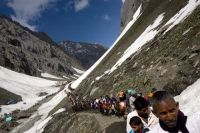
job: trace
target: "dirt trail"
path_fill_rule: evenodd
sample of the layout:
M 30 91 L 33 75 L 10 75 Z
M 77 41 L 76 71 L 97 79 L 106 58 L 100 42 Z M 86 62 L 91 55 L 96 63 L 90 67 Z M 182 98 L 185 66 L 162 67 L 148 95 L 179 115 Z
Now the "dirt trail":
M 80 115 L 94 116 L 97 120 L 100 126 L 100 128 L 102 131 L 102 133 L 126 133 L 126 120 L 123 119 L 125 118 L 114 116 L 106 116 L 99 113 L 82 112 L 76 114 L 79 116 Z
M 88 112 L 79 112 L 75 114 L 78 116 L 90 116 L 95 117 L 100 127 L 99 127 L 101 132 L 104 133 L 114 133 L 112 132 L 119 133 L 126 133 L 126 120 L 125 122 L 124 118 L 115 116 L 107 116 L 103 115 L 100 113 L 89 111 L 90 112 L 86 111 Z M 34 117 L 33 115 L 29 118 L 25 119 L 20 119 L 21 124 L 12 130 L 10 133 L 22 133 L 27 130 L 31 128 L 34 124 L 37 121 L 42 117 L 38 115 L 37 114 L 37 109 L 43 104 L 47 102 L 52 99 L 55 94 L 53 95 L 48 97 L 39 102 L 39 103 L 26 111 L 26 113 L 29 113 L 34 114 Z M 65 101 L 66 100 L 64 100 L 57 106 L 59 107 L 55 107 L 55 109 L 51 110 L 54 112 L 62 106 L 66 104 Z M 62 85 L 60 88 L 60 90 L 63 90 L 65 86 L 66 85 Z M 61 104 L 63 102 L 65 103 Z

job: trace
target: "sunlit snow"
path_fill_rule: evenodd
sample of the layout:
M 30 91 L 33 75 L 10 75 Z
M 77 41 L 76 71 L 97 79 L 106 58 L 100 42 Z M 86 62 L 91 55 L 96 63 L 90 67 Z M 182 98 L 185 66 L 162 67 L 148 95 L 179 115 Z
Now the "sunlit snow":
M 156 29 L 160 24 L 162 21 L 164 17 L 164 14 L 162 14 L 158 16 L 152 25 L 149 25 L 141 35 L 136 39 L 124 53 L 122 56 L 111 69 L 109 73 L 111 73 L 115 70 L 116 70 L 118 66 L 119 66 L 128 58 L 138 50 L 145 44 L 149 41 L 153 39 L 156 35 L 158 33 L 159 29 Z
M 72 67 L 77 73 L 82 74 L 85 72 L 85 71 L 78 69 L 74 67 Z
M 52 116 L 48 116 L 49 112 L 54 108 L 68 95 L 65 93 L 70 91 L 66 88 L 68 88 L 68 84 L 65 89 L 61 91 L 57 94 L 49 101 L 45 103 L 41 106 L 39 107 L 37 112 L 33 115 L 33 117 L 38 116 L 42 116 L 41 119 L 36 122 L 35 122 L 34 126 L 30 128 L 30 129 L 25 132 L 26 133 L 39 133 L 43 132 L 44 129 L 49 120 L 53 119 L 52 118 Z M 59 111 L 55 113 L 61 112 Z
M 32 106 L 36 103 L 46 97 L 44 96 L 40 96 L 38 95 L 42 92 L 44 92 L 48 93 L 48 95 L 52 94 L 58 91 L 60 89 L 56 87 L 55 86 L 56 82 L 55 81 L 51 81 L 36 77 L 30 76 L 20 73 L 18 73 L 2 67 L 0 67 L 0 87 L 4 89 L 20 96 L 21 96 L 23 101 L 19 102 L 16 104 L 7 105 L 3 105 L 1 106 L 2 110 L 0 113 L 1 114 L 5 113 L 9 113 L 17 109 L 23 110 L 27 109 Z

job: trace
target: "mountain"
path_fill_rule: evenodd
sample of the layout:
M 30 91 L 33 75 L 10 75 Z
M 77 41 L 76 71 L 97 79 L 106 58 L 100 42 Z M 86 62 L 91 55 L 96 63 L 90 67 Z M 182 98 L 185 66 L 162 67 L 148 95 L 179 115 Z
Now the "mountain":
M 101 45 L 97 44 L 93 44 L 81 42 L 64 41 L 57 43 L 71 56 L 78 60 L 85 69 L 87 69 L 93 65 L 106 51 L 108 49 L 106 48 Z
M 164 1 L 156 0 L 126 0 L 121 11 L 121 33 L 114 43 L 100 59 L 81 76 L 71 84 L 71 88 L 75 89 L 75 93 L 80 95 L 85 98 L 92 99 L 97 98 L 103 95 L 117 94 L 121 90 L 127 91 L 126 90 L 131 87 L 144 94 L 146 94 L 154 87 L 160 90 L 166 90 L 175 95 L 181 94 L 179 98 L 175 97 L 181 102 L 180 108 L 189 115 L 199 112 L 199 107 L 197 103 L 199 99 L 198 93 L 200 90 L 200 40 L 200 0 L 168 0 Z M 47 133 L 70 132 L 74 133 L 79 132 L 85 133 L 92 132 L 106 132 L 106 128 L 111 127 L 116 133 L 121 126 L 116 121 L 109 119 L 104 119 L 104 125 L 95 113 L 86 113 L 88 112 L 74 113 L 70 112 L 70 107 L 67 107 L 67 113 L 61 113 L 53 117 L 47 125 L 43 132 Z M 58 106 L 63 107 L 60 103 Z
M 25 73 L 29 75 L 40 76 L 40 73 L 44 73 L 45 72 L 60 76 L 62 77 L 63 75 L 67 76 L 72 75 L 77 73 L 75 69 L 72 68 L 74 68 L 83 69 L 81 65 L 79 64 L 77 60 L 70 56 L 60 47 L 54 42 L 52 41 L 50 37 L 44 33 L 40 32 L 34 32 L 26 28 L 6 17 L 1 15 L 0 18 L 0 65 L 15 71 Z
M 148 91 L 153 87 L 170 91 L 172 94 L 177 95 L 181 93 L 185 88 L 196 81 L 200 76 L 200 62 L 199 64 L 200 54 L 199 21 L 199 1 L 191 0 L 178 0 L 161 2 L 158 0 L 151 0 L 145 1 L 133 0 L 135 1 L 126 0 L 122 8 L 122 18 L 126 18 L 129 22 L 113 45 L 98 63 L 89 70 L 85 74 L 72 84 L 72 87 L 77 88 L 77 92 L 79 92 L 85 96 L 95 97 L 100 95 L 113 93 L 116 94 L 120 89 L 125 90 L 130 87 L 134 87 L 139 91 L 144 93 Z M 126 7 L 135 2 L 140 2 L 134 6 L 136 6 L 135 8 Z M 126 16 L 129 12 L 131 16 Z M 125 11 L 129 9 L 127 14 Z M 132 9 L 135 12 L 132 14 Z M 137 6 L 137 10 L 134 10 Z M 86 90 L 82 88 L 88 88 Z
M 58 93 L 50 100 L 38 108 L 28 121 L 25 121 L 22 125 L 23 130 L 17 128 L 18 131 L 34 132 L 41 133 L 60 133 L 64 132 L 75 133 L 79 132 L 84 133 L 94 132 L 99 133 L 105 132 L 106 133 L 116 132 L 122 133 L 121 129 L 125 129 L 124 125 L 125 121 L 119 118 L 107 116 L 102 116 L 95 111 L 73 112 L 69 103 L 66 92 L 67 91 L 74 89 L 74 93 L 79 95 L 84 98 L 89 99 L 94 99 L 104 95 L 116 94 L 121 90 L 126 91 L 130 86 L 140 93 L 146 94 L 154 87 L 160 90 L 167 90 L 174 95 L 180 95 L 175 98 L 180 104 L 180 108 L 189 115 L 199 112 L 200 107 L 198 103 L 200 98 L 199 96 L 200 88 L 200 4 L 200 0 L 168 0 L 164 1 L 156 0 L 134 0 L 132 1 L 126 0 L 122 8 L 122 17 L 123 19 L 121 25 L 123 30 L 120 35 L 113 44 L 100 59 L 75 81 L 66 85 L 65 88 Z M 132 4 L 128 2 L 139 3 L 133 8 L 126 7 Z M 111 131 L 106 129 L 112 129 Z M 126 15 L 130 13 L 127 17 Z

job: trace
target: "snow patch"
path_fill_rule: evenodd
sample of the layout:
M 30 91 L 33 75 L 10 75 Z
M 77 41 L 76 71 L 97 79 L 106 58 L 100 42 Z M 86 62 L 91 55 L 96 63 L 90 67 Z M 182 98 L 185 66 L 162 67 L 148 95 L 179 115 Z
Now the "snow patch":
M 164 25 L 164 27 L 170 25 L 166 31 L 165 30 L 164 34 L 168 32 L 170 30 L 176 25 L 182 22 L 200 5 L 200 0 L 189 0 L 188 4 L 184 7 L 175 15 Z
M 184 35 L 188 33 L 191 29 L 193 27 L 190 27 L 190 28 L 185 31 L 184 31 L 182 35 Z
M 180 106 L 180 110 L 182 110 L 186 115 L 190 116 L 197 113 L 200 113 L 200 94 L 199 96 L 200 92 L 200 80 L 199 78 L 196 82 L 189 86 L 179 95 L 174 98 L 179 102 Z
M 74 67 L 72 67 L 77 73 L 82 74 L 86 71 L 83 71 Z
M 103 74 L 103 75 L 96 77 L 95 81 L 96 80 L 98 80 L 106 74 Z
M 64 79 L 60 77 L 57 77 L 57 76 L 44 72 L 46 73 L 41 73 L 41 76 L 47 78 L 60 79 Z
M 39 97 L 39 95 L 41 92 L 45 92 L 49 95 L 58 92 L 59 88 L 55 87 L 55 86 L 57 82 L 44 79 L 27 75 L 20 73 L 15 72 L 10 70 L 3 67 L 0 67 L 0 87 L 8 91 L 21 96 L 22 97 L 22 101 L 15 104 L 7 105 L 3 105 L 1 106 L 2 110 L 0 113 L 0 114 L 9 113 L 17 109 L 24 110 L 25 110 L 36 104 L 39 101 L 46 97 L 47 96 L 43 96 Z
M 48 117 L 49 112 L 53 109 L 67 96 L 66 91 L 69 92 L 68 88 L 69 84 L 68 83 L 65 89 L 64 89 L 56 95 L 49 101 L 46 103 L 45 103 L 39 107 L 37 113 L 33 114 L 33 116 L 42 116 L 41 119 L 36 122 L 35 123 L 30 129 L 23 133 L 42 133 L 45 127 L 52 118 L 52 116 L 50 116 Z M 60 110 L 59 110 L 55 113 L 54 114 L 58 113 L 64 110 L 62 109 Z
M 164 17 L 164 13 L 160 15 L 156 18 L 156 19 L 153 24 L 148 26 L 145 30 L 131 45 L 124 53 L 122 56 L 110 70 L 109 74 L 113 72 L 113 71 L 117 69 L 117 67 L 121 65 L 124 61 L 137 51 L 145 44 L 154 38 L 159 31 L 160 30 L 156 30 L 156 29 L 160 24 L 162 21 Z
M 60 109 L 56 111 L 53 115 L 66 111 L 66 109 L 64 108 L 60 108 Z

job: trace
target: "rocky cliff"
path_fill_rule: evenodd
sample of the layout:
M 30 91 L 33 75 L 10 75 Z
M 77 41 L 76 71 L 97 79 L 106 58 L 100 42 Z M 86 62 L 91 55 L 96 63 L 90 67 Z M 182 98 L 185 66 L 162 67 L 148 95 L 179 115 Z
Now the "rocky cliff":
M 120 14 L 121 18 L 120 29 L 121 33 L 122 31 L 129 22 L 133 19 L 133 15 L 141 4 L 143 4 L 143 8 L 144 6 L 149 0 L 126 0 L 122 6 L 121 11 L 121 16 Z
M 19 72 L 25 73 L 29 75 L 40 76 L 41 71 L 42 72 L 46 72 L 57 75 L 61 76 L 66 75 L 64 76 L 72 75 L 77 72 L 71 67 L 82 69 L 81 65 L 72 57 L 67 54 L 48 37 L 45 33 L 37 32 L 30 31 L 30 30 L 21 26 L 17 23 L 12 21 L 4 16 L 0 16 L 0 65 L 16 71 Z
M 103 46 L 98 44 L 94 44 L 79 42 L 65 41 L 61 41 L 63 42 L 59 42 L 59 45 L 70 55 L 78 60 L 85 69 L 87 69 L 93 65 L 105 52 L 108 49 L 104 47 Z

